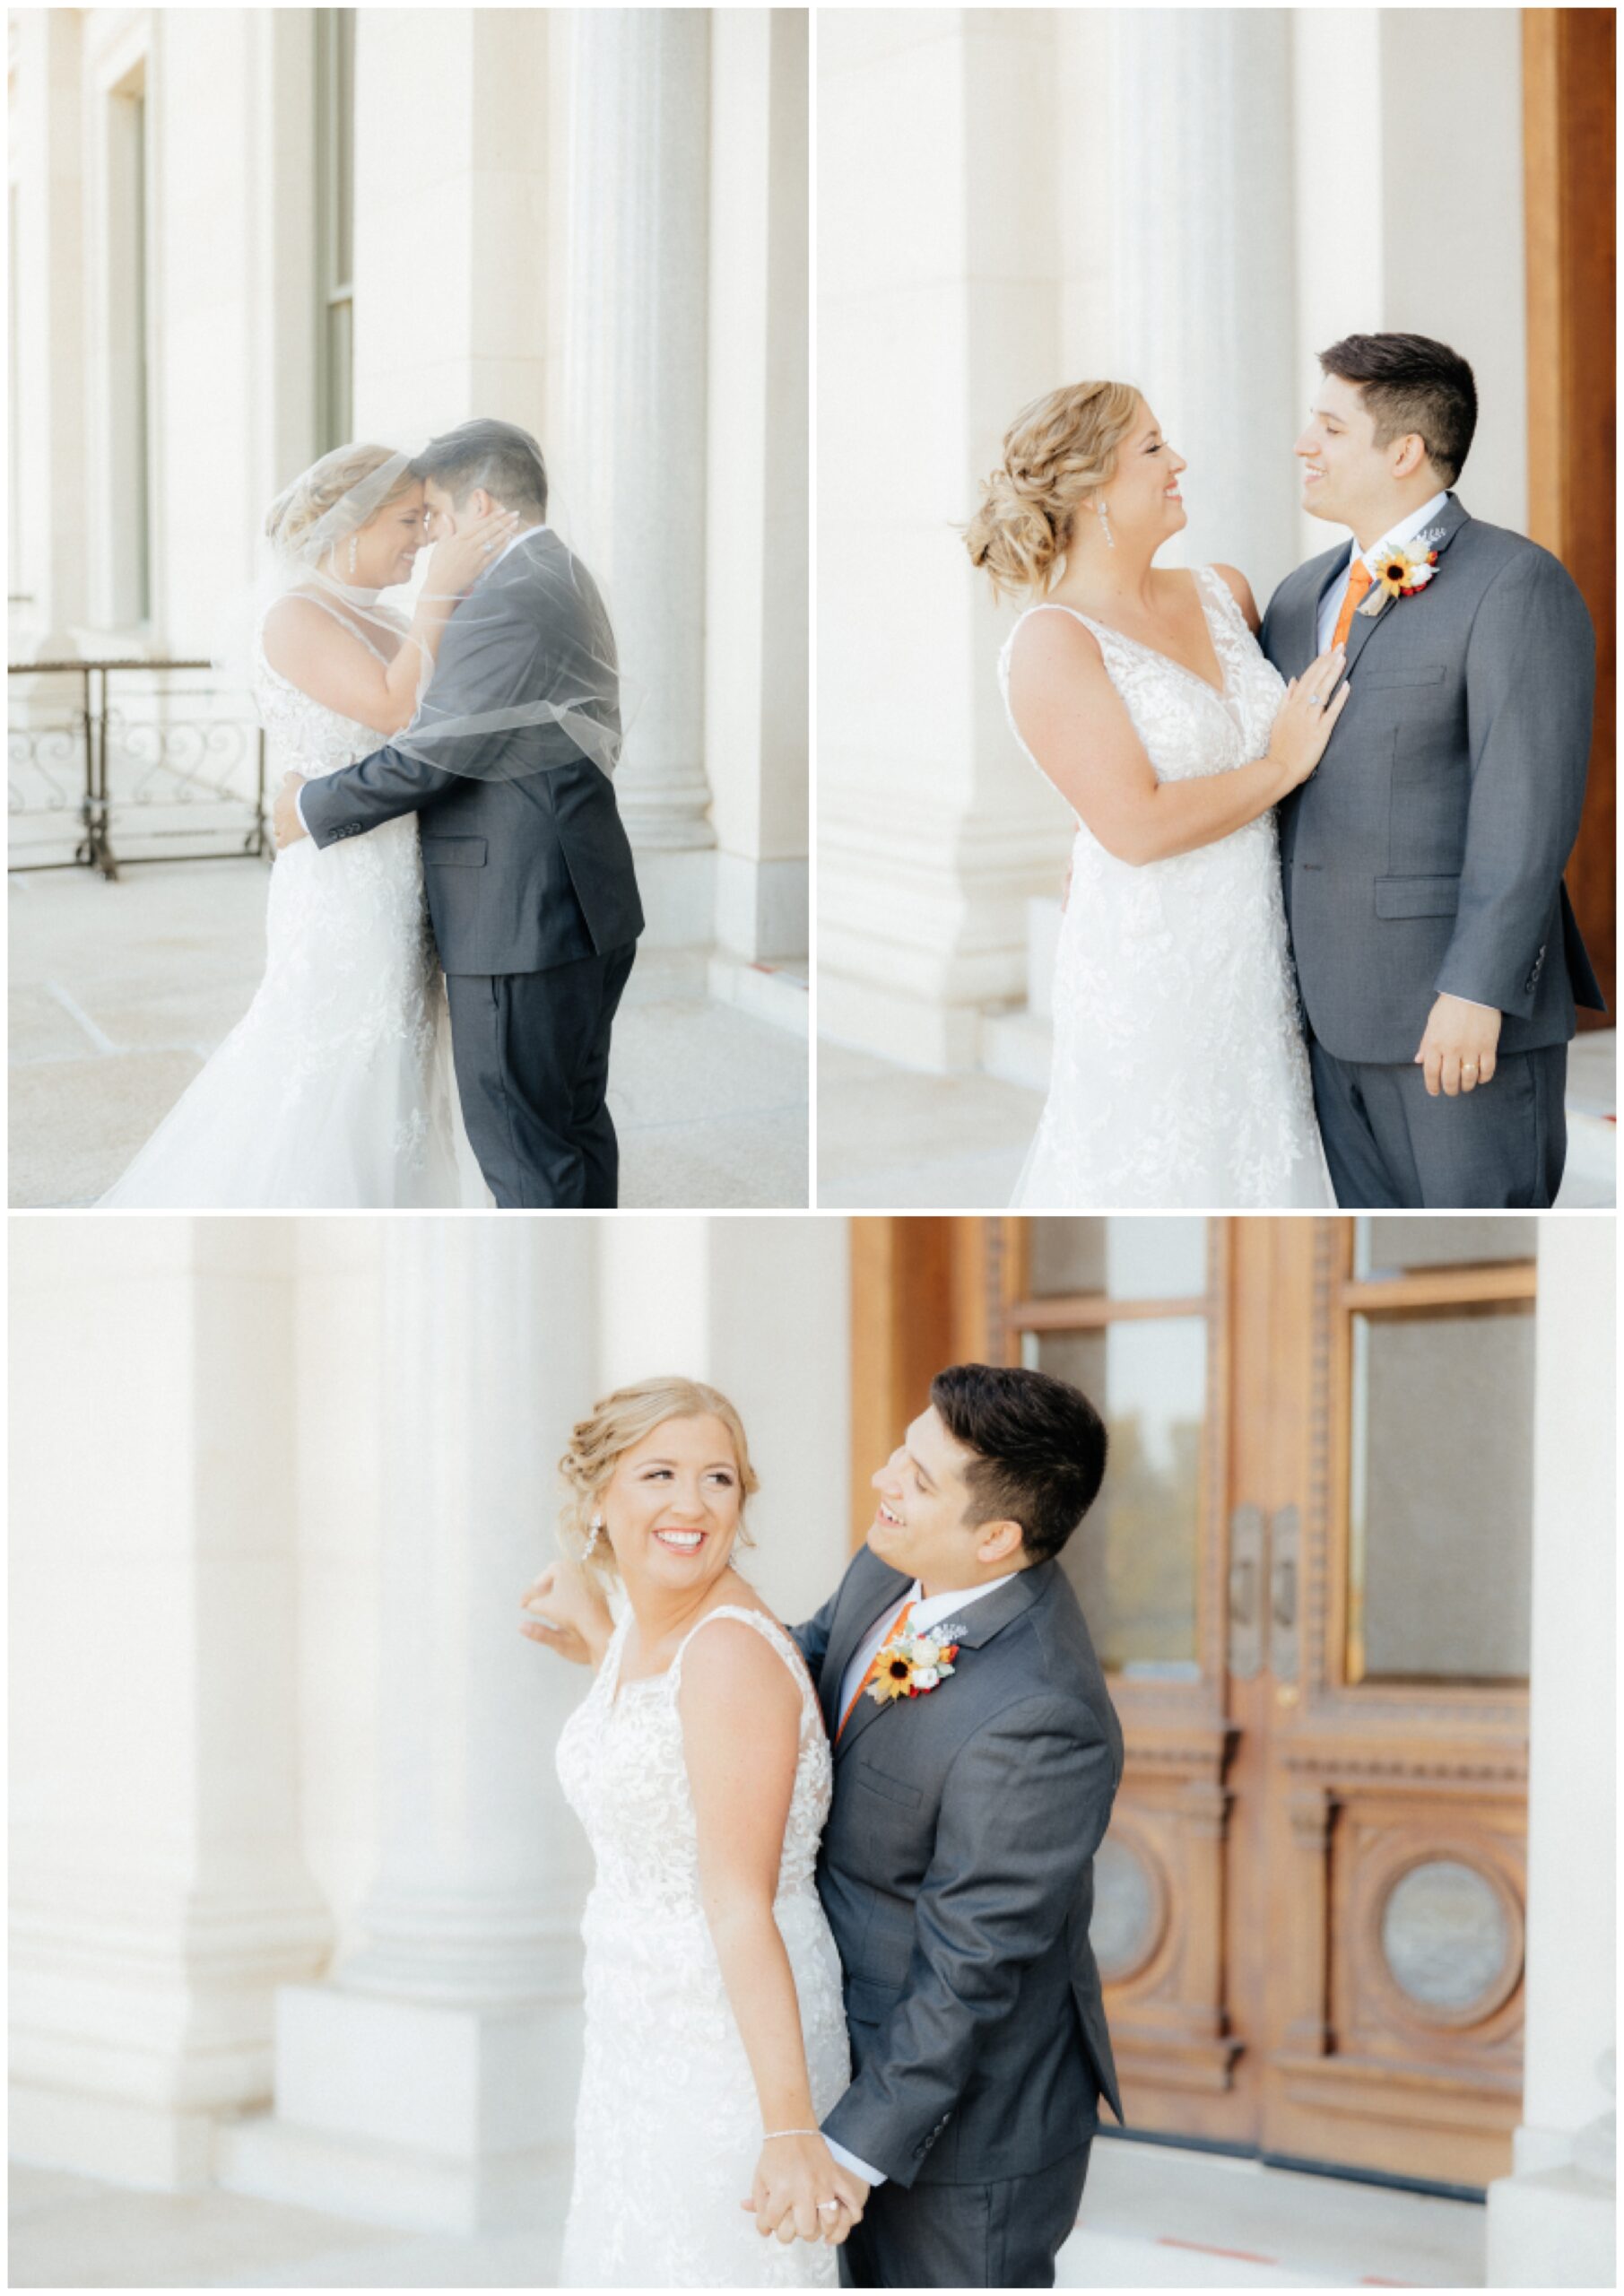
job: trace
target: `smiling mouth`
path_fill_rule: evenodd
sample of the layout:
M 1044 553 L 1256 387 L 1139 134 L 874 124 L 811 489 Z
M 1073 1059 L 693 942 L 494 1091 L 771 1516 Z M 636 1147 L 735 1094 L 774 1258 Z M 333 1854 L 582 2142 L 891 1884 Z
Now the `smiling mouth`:
M 656 1528 L 653 1534 L 657 1542 L 668 1551 L 683 1555 L 698 1554 L 704 1542 L 705 1534 L 698 1531 L 682 1531 Z
M 890 1510 L 882 1500 L 878 1503 L 878 1517 L 881 1521 L 892 1527 L 904 1527 L 901 1518 Z

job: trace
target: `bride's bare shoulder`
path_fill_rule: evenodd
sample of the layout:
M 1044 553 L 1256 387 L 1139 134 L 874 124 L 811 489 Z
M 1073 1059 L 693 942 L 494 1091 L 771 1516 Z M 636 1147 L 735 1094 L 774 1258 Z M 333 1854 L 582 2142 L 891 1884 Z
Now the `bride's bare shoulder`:
M 1226 563 L 1214 562 L 1211 570 L 1223 580 L 1234 597 L 1251 631 L 1255 635 L 1260 626 L 1260 618 L 1254 596 L 1246 578 L 1238 569 Z
M 316 660 L 356 643 L 354 637 L 329 608 L 309 593 L 292 589 L 275 601 L 265 616 L 261 634 L 265 653 L 273 668 L 287 678 Z

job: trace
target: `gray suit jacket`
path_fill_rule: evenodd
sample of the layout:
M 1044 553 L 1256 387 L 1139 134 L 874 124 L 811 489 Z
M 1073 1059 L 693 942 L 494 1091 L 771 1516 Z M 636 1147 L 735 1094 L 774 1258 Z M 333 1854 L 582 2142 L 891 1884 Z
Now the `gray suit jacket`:
M 1558 560 L 1524 537 L 1472 519 L 1452 493 L 1438 520 L 1437 570 L 1424 590 L 1387 603 L 1377 617 L 1354 614 L 1348 643 L 1349 699 L 1316 773 L 1281 808 L 1281 848 L 1286 906 L 1302 998 L 1315 1037 L 1338 1059 L 1395 1064 L 1413 1060 L 1435 995 L 1445 990 L 1502 1011 L 1502 1053 L 1566 1042 L 1575 1032 L 1575 1003 L 1602 1004 L 1561 879 L 1577 832 L 1586 779 L 1594 679 L 1594 636 L 1581 594 Z M 1318 604 L 1350 556 L 1344 543 L 1298 568 L 1275 590 L 1261 629 L 1261 648 L 1283 677 L 1298 676 L 1316 657 Z
M 1034 2173 L 1077 2148 L 1095 2127 L 1100 2094 L 1123 2117 L 1090 1933 L 1093 1856 L 1105 1832 L 1123 1765 L 1122 1736 L 1080 1608 L 1058 1563 L 1035 1565 L 965 1611 L 956 1672 L 928 1694 L 882 1708 L 862 1697 L 835 1750 L 834 1801 L 819 1865 L 819 1888 L 843 1963 L 855 2081 L 823 2124 L 826 2135 L 900 2185 L 994 2181 Z M 795 1634 L 819 1689 L 832 1741 L 843 1671 L 883 1609 L 904 1599 L 908 1583 L 865 1548 L 855 1557 L 833 1598 Z
M 318 847 L 366 831 L 401 813 L 418 813 L 429 906 L 441 963 L 449 974 L 534 973 L 633 942 L 644 926 L 632 857 L 610 779 L 553 723 L 465 739 L 461 771 L 440 767 L 391 744 L 341 772 L 307 783 L 300 801 L 305 825 Z M 571 650 L 601 647 L 606 622 L 589 574 L 577 562 L 574 578 L 585 595 L 574 626 L 557 601 L 569 586 L 545 577 L 567 546 L 544 526 L 520 539 L 514 551 L 533 578 L 515 578 L 510 568 L 493 592 L 499 611 L 453 614 L 442 637 L 433 680 L 416 724 L 431 732 L 436 720 L 499 710 L 545 694 L 568 669 Z

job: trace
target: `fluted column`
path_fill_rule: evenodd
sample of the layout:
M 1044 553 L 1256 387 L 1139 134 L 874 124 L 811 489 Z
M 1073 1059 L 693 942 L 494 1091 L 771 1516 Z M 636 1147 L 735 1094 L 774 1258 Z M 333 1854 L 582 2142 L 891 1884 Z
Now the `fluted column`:
M 381 1424 L 353 1431 L 383 1446 L 378 1874 L 361 1913 L 362 1944 L 326 1985 L 285 1987 L 279 2002 L 275 2118 L 232 2134 L 224 2150 L 224 2178 L 234 2188 L 428 2229 L 465 2231 L 556 2222 L 579 2062 L 579 1917 L 588 1866 L 586 1842 L 556 1784 L 552 1758 L 560 1728 L 586 1679 L 540 1654 L 517 1633 L 517 1597 L 552 1549 L 556 1461 L 565 1433 L 595 1393 L 595 1226 L 586 1221 L 506 1222 L 494 1216 L 470 1220 L 404 1219 L 388 1223 L 380 1291 Z
M 699 9 L 603 9 L 575 11 L 570 28 L 566 302 L 560 493 L 581 547 L 604 577 L 618 636 L 630 719 L 617 787 L 658 941 L 709 939 L 714 837 L 704 752 L 709 12 Z
M 16 1723 L 12 1804 L 12 2147 L 28 2160 L 135 2185 L 180 2187 L 207 2182 L 216 2120 L 256 2108 L 270 2093 L 275 1988 L 322 1967 L 332 1926 L 304 1861 L 300 1831 L 295 1620 L 291 1292 L 288 1222 L 161 1218 L 29 1222 L 12 1238 L 12 1659 Z

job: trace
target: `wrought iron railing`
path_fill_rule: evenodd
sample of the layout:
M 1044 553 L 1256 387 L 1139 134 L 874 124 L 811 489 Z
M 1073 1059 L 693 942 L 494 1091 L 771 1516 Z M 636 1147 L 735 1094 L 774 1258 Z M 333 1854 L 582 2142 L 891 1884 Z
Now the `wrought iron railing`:
M 214 670 L 208 662 L 74 660 L 8 665 L 8 800 L 11 869 L 91 866 L 111 880 L 128 863 L 167 859 L 269 856 L 265 735 L 241 695 L 221 686 L 216 675 L 204 683 L 178 683 Z

